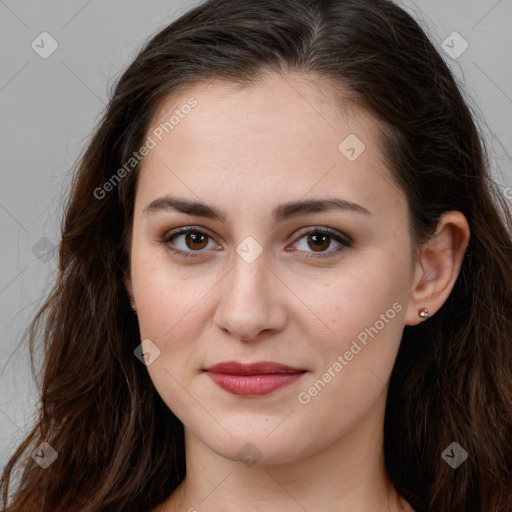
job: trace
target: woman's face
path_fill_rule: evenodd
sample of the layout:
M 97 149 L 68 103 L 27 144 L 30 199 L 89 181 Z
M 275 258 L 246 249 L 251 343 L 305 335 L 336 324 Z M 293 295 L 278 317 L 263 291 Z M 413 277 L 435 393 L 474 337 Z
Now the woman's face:
M 161 398 L 196 438 L 213 451 L 234 461 L 247 454 L 263 463 L 289 462 L 319 452 L 355 429 L 370 417 L 382 417 L 388 382 L 402 335 L 414 273 L 406 198 L 391 179 L 376 142 L 376 124 L 357 110 L 349 117 L 336 107 L 327 87 L 301 75 L 273 76 L 258 84 L 239 88 L 218 81 L 193 87 L 163 107 L 148 130 L 147 148 L 137 186 L 131 253 L 131 277 L 125 282 L 135 297 L 141 337 L 147 355 L 147 370 Z M 279 371 L 268 366 L 251 368 L 259 376 L 235 375 L 234 368 L 223 368 L 224 375 L 204 370 L 218 364 L 235 361 L 244 365 L 270 361 L 294 368 L 295 372 L 261 375 Z M 180 208 L 176 200 L 198 205 Z M 176 231 L 188 227 L 194 228 L 188 235 Z M 326 199 L 332 203 L 309 203 Z

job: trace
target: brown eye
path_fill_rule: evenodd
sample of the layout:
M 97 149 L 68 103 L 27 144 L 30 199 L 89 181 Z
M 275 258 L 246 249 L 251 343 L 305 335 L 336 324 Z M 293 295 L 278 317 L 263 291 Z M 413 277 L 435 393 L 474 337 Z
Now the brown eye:
M 192 250 L 198 250 L 202 249 L 207 246 L 207 242 L 208 236 L 203 233 L 191 231 L 185 234 L 185 243 L 188 248 Z
M 198 257 L 202 256 L 206 249 L 210 240 L 212 240 L 213 246 L 217 245 L 213 241 L 211 236 L 204 232 L 196 228 L 190 227 L 185 227 L 170 233 L 164 237 L 161 241 L 170 252 L 181 257 Z
M 301 235 L 295 245 L 299 245 L 302 240 L 307 240 L 306 244 L 299 248 L 299 252 L 310 258 L 319 258 L 332 256 L 352 246 L 352 239 L 345 235 L 329 228 L 305 228 L 298 234 Z M 191 227 L 185 227 L 170 233 L 161 240 L 168 251 L 180 257 L 202 257 L 207 251 L 203 250 L 208 247 L 208 242 L 212 241 L 214 249 L 216 245 L 211 236 L 201 230 Z M 333 243 L 338 245 L 331 250 L 327 250 L 332 247 Z M 287 247 L 285 250 L 290 251 Z
M 328 248 L 330 244 L 331 240 L 331 236 L 324 234 L 313 234 L 308 236 L 308 245 L 315 251 L 322 251 Z
M 295 244 L 300 252 L 304 252 L 306 257 L 313 258 L 329 257 L 338 253 L 352 246 L 352 239 L 345 235 L 329 228 L 324 228 L 316 227 L 303 229 L 299 234 L 299 238 Z M 335 243 L 334 249 L 329 250 Z M 303 238 L 307 243 L 302 243 Z

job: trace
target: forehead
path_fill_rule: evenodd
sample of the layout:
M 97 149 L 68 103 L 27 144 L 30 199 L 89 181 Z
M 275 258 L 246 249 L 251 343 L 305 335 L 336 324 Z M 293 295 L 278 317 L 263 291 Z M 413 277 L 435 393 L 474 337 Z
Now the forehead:
M 340 190 L 352 195 L 351 200 L 373 202 L 379 194 L 401 195 L 384 162 L 377 140 L 379 128 L 374 119 L 361 109 L 352 108 L 350 102 L 343 102 L 329 83 L 302 75 L 270 75 L 261 81 L 242 86 L 221 81 L 195 84 L 162 104 L 154 117 L 147 134 L 154 139 L 155 146 L 142 161 L 139 185 L 147 201 L 178 186 L 188 197 L 192 193 L 200 197 L 208 194 L 220 197 L 228 190 L 258 197 L 266 202 L 274 196 L 284 199 L 296 199 L 311 191 L 318 193 Z
M 217 79 L 194 84 L 161 103 L 152 120 L 148 132 L 159 131 L 172 144 L 173 138 L 176 143 L 186 142 L 195 135 L 208 142 L 205 138 L 223 140 L 227 134 L 239 141 L 242 136 L 255 140 L 258 136 L 272 140 L 274 131 L 279 131 L 281 136 L 286 132 L 291 136 L 307 136 L 317 143 L 323 138 L 326 144 L 337 147 L 346 130 L 364 131 L 364 137 L 369 141 L 377 127 L 375 120 L 362 109 L 355 106 L 350 93 L 340 91 L 340 85 L 336 86 L 326 78 L 295 73 L 285 74 L 265 73 L 257 81 L 237 83 Z M 194 109 L 188 108 L 190 103 L 195 103 Z M 297 147 L 296 152 L 306 148 Z M 192 129 L 184 129 L 183 125 Z

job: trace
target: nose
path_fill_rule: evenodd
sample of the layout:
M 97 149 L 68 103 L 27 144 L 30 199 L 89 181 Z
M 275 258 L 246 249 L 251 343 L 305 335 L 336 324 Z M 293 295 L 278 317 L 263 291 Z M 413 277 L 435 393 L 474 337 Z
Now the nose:
M 234 267 L 225 278 L 220 301 L 214 315 L 214 324 L 223 331 L 238 340 L 247 341 L 256 341 L 271 333 L 277 333 L 283 329 L 287 320 L 286 296 L 287 290 L 283 282 L 268 265 L 267 261 L 262 255 L 250 264 L 238 256 L 235 259 Z

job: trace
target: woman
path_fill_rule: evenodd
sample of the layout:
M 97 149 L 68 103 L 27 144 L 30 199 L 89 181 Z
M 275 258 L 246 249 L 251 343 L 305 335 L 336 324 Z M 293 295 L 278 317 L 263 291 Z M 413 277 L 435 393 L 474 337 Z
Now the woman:
M 5 511 L 314 511 L 512 511 L 512 471 L 511 218 L 505 200 L 489 176 L 485 146 L 449 69 L 416 22 L 400 8 L 386 0 L 265 1 L 217 0 L 200 4 L 156 35 L 123 74 L 75 175 L 63 225 L 58 282 L 30 327 L 31 344 L 41 332 L 46 352 L 39 421 L 5 467 L 2 483 Z M 19 463 L 19 488 L 7 507 L 9 476 Z

